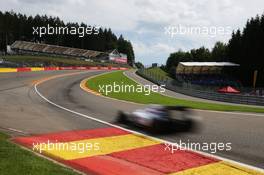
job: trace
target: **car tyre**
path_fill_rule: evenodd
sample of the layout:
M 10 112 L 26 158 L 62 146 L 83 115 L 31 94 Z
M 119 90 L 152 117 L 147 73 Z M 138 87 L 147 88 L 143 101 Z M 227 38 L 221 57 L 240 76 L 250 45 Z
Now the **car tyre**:
M 117 119 L 117 122 L 120 123 L 124 124 L 128 123 L 127 115 L 123 112 L 121 111 L 119 111 Z

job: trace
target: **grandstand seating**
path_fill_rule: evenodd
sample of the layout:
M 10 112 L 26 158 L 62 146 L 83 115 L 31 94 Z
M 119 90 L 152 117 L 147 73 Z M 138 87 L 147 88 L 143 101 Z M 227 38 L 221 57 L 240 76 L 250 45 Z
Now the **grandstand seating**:
M 69 48 L 61 47 L 57 47 L 57 48 L 54 52 L 57 54 L 63 53 Z
M 47 46 L 40 44 L 39 45 L 35 45 L 32 47 L 32 51 L 41 52 L 42 52 L 42 50 Z
M 179 62 L 176 69 L 176 78 L 180 81 L 190 84 L 198 85 L 203 87 L 206 86 L 216 86 L 220 87 L 227 86 L 240 87 L 241 83 L 235 79 L 230 74 L 231 71 L 235 71 L 240 65 L 235 63 L 227 62 Z
M 83 55 L 86 51 L 87 50 L 80 49 L 75 49 L 70 53 L 76 56 L 82 56 L 82 53 Z
M 66 56 L 80 57 L 89 58 L 94 58 L 104 53 L 102 52 L 95 51 L 89 50 L 81 49 L 66 47 L 59 46 L 53 45 L 43 44 L 30 42 L 22 41 L 16 41 L 11 45 L 11 49 L 20 52 L 37 52 L 42 53 L 59 55 Z
M 178 74 L 177 77 L 180 80 L 189 83 L 197 85 L 206 86 L 220 86 L 218 87 L 227 86 L 231 86 L 238 87 L 240 86 L 240 82 L 232 77 L 220 74 L 187 74 L 189 75 L 182 74 Z
M 71 55 L 72 51 L 74 51 L 74 48 L 70 48 L 63 52 L 65 55 Z

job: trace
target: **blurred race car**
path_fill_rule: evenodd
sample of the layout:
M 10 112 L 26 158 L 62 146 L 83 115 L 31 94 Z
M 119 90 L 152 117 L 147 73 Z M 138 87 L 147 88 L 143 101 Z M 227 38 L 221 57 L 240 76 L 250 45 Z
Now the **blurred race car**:
M 135 112 L 129 113 L 120 111 L 117 118 L 117 122 L 125 124 L 132 124 L 146 129 L 150 131 L 169 131 L 173 130 L 182 131 L 180 130 L 185 131 L 193 129 L 196 121 L 194 117 L 195 116 L 192 116 L 190 111 L 187 107 L 179 106 L 167 106 L 155 105 L 151 105 L 143 109 L 139 109 L 134 111 Z

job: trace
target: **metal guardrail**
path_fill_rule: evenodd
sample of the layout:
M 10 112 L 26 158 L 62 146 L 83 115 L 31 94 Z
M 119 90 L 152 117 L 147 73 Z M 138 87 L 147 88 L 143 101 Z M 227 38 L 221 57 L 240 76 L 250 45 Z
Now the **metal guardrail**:
M 199 88 L 193 87 L 189 87 L 185 83 L 185 85 L 173 80 L 161 78 L 157 78 L 156 76 L 150 76 L 152 75 L 147 73 L 143 70 L 138 70 L 136 73 L 146 79 L 156 84 L 161 85 L 165 85 L 166 89 L 176 92 L 195 97 L 211 100 L 226 102 L 240 104 L 256 105 L 263 106 L 264 104 L 264 97 L 259 96 L 255 96 L 236 94 L 225 94 L 219 93 L 215 91 L 209 90 L 202 90 Z

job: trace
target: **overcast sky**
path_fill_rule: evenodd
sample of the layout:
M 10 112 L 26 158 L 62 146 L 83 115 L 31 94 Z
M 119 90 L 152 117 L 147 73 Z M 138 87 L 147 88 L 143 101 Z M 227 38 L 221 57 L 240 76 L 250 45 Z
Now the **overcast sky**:
M 200 34 L 179 34 L 172 37 L 165 30 L 168 26 L 197 27 L 208 27 L 206 28 L 214 27 L 235 30 L 244 26 L 248 18 L 254 17 L 258 14 L 263 14 L 264 10 L 264 0 L 45 0 L 0 0 L 0 11 L 11 11 L 18 12 L 29 15 L 41 14 L 45 14 L 53 16 L 57 16 L 67 22 L 82 22 L 93 25 L 109 27 L 118 35 L 122 34 L 132 42 L 135 51 L 136 61 L 140 61 L 146 64 L 151 64 L 152 62 L 165 63 L 169 53 L 179 50 L 179 49 L 186 50 L 203 46 L 211 48 L 216 41 L 220 41 L 227 42 L 230 37 L 229 33 L 214 35 L 215 36 Z

